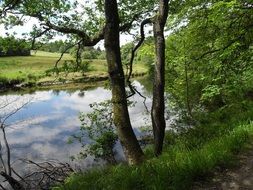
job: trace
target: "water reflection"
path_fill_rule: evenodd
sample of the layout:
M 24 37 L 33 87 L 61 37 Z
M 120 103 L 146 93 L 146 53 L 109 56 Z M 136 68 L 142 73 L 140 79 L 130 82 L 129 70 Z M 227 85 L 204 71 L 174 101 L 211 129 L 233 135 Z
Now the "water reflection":
M 12 117 L 8 122 L 11 126 L 7 128 L 7 134 L 12 154 L 12 159 L 23 158 L 34 160 L 56 159 L 63 162 L 68 161 L 70 156 L 77 153 L 80 149 L 80 144 L 74 144 L 68 145 L 67 142 L 68 137 L 76 132 L 79 128 L 79 124 L 78 115 L 80 111 L 86 113 L 91 111 L 89 104 L 96 102 L 100 102 L 111 98 L 111 94 L 110 91 L 102 87 L 98 87 L 93 89 L 69 91 L 59 90 L 37 91 L 32 94 L 14 95 L 4 95 L 0 97 L 0 100 L 11 99 L 17 99 L 16 104 L 17 106 L 28 100 L 32 100 L 27 108 L 23 109 Z M 139 127 L 151 122 L 148 116 L 144 114 L 145 110 L 143 103 L 143 99 L 138 95 L 136 95 L 131 98 L 132 101 L 136 102 L 135 106 L 130 108 L 129 111 L 133 127 L 136 134 L 139 135 L 140 133 Z M 148 93 L 143 85 L 135 80 L 134 84 L 139 91 L 147 96 Z M 149 109 L 151 105 L 151 99 L 148 97 L 146 103 Z M 87 159 L 85 164 L 90 164 L 91 160 Z

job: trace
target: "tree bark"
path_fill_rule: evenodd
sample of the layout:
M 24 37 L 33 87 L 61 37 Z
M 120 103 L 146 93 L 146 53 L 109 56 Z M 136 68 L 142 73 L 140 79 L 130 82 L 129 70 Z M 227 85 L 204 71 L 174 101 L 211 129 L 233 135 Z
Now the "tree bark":
M 162 152 L 164 138 L 165 134 L 165 130 L 166 126 L 164 113 L 165 105 L 164 97 L 165 77 L 165 46 L 164 29 L 168 15 L 168 0 L 160 0 L 159 5 L 159 10 L 157 15 L 154 20 L 153 27 L 155 43 L 155 47 L 156 59 L 154 72 L 153 91 L 153 100 L 151 114 L 153 130 L 154 140 L 154 152 L 156 156 L 159 156 Z
M 104 35 L 106 54 L 109 76 L 111 84 L 112 92 L 113 113 L 114 113 L 113 120 L 114 118 L 114 123 L 117 129 L 118 135 L 124 151 L 126 157 L 130 165 L 134 164 L 138 164 L 143 161 L 144 155 L 139 144 L 132 128 L 129 116 L 125 87 L 125 79 L 121 59 L 120 47 L 119 38 L 119 20 L 118 9 L 116 0 L 105 0 L 105 9 L 106 25 Z

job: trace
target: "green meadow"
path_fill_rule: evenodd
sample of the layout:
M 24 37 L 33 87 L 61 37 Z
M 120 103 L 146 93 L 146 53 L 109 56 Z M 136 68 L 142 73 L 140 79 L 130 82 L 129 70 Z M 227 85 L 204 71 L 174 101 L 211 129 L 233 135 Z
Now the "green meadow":
M 42 83 L 59 80 L 60 81 L 72 81 L 79 80 L 83 78 L 89 80 L 89 78 L 96 80 L 96 78 L 107 77 L 107 67 L 106 60 L 101 60 L 97 59 L 93 60 L 82 60 L 88 64 L 87 71 L 83 72 L 62 71 L 57 74 L 52 72 L 48 75 L 48 71 L 53 70 L 55 64 L 62 54 L 58 53 L 54 53 L 39 51 L 32 51 L 31 56 L 24 56 L 2 57 L 0 59 L 0 81 L 11 82 L 9 81 L 26 82 L 35 82 Z M 148 69 L 144 64 L 137 63 L 134 68 L 134 74 L 139 74 L 146 73 Z M 75 58 L 68 54 L 64 54 L 64 55 L 58 65 L 60 69 L 66 61 L 75 63 Z

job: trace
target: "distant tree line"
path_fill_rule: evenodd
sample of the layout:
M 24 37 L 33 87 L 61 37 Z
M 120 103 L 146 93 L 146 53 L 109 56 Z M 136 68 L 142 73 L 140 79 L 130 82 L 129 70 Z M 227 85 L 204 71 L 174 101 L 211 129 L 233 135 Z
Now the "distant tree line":
M 64 51 L 65 51 L 66 47 L 67 49 L 68 44 L 61 40 L 57 40 L 55 41 L 49 42 L 41 44 L 37 44 L 38 47 L 36 48 L 39 50 L 49 52 L 55 53 L 56 52 L 60 53 Z M 67 50 L 66 53 L 69 53 L 70 51 L 71 50 Z
M 9 36 L 7 37 L 0 37 L 0 57 L 9 56 L 29 56 L 32 54 L 30 53 L 31 47 L 31 42 L 29 42 L 24 39 L 18 39 L 13 36 Z M 66 42 L 62 40 L 56 40 L 56 41 L 44 43 L 43 44 L 39 42 L 35 44 L 35 49 L 48 52 L 59 53 L 66 52 L 64 53 L 69 53 L 75 57 L 76 55 L 77 48 L 76 47 L 68 49 L 69 43 Z M 105 59 L 105 52 L 103 51 L 98 47 L 99 48 L 89 47 L 83 47 L 81 51 L 81 57 L 84 59 Z M 68 50 L 66 51 L 67 48 Z
M 61 40 L 57 40 L 55 41 L 42 44 L 37 44 L 38 48 L 36 49 L 43 51 L 55 53 L 63 53 L 61 52 L 69 53 L 75 57 L 76 55 L 77 47 L 74 47 L 69 49 L 67 48 L 71 45 L 67 42 L 65 42 Z M 84 59 L 105 59 L 105 52 L 103 51 L 98 47 L 99 48 L 89 47 L 83 47 L 81 51 L 81 57 Z
M 31 55 L 30 52 L 30 46 L 28 42 L 26 40 L 22 39 L 17 39 L 13 36 L 8 36 L 10 37 L 0 37 L 0 57 L 9 56 L 27 56 Z
M 105 51 L 103 51 L 98 47 L 99 48 L 89 47 L 83 47 L 81 51 L 81 58 L 84 59 L 105 59 Z M 75 57 L 76 57 L 76 54 L 77 48 L 73 48 L 70 50 L 70 54 Z

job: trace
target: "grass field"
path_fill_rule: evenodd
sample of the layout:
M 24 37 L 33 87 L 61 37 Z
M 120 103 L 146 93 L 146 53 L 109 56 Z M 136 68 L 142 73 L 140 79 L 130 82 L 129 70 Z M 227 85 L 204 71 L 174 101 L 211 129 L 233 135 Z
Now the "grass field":
M 52 74 L 50 75 L 46 75 L 46 71 L 52 69 L 59 58 L 61 53 L 52 53 L 40 51 L 35 51 L 37 52 L 32 52 L 31 56 L 2 57 L 0 57 L 0 79 L 4 79 L 8 81 L 12 80 L 27 81 L 35 81 L 44 82 L 51 81 L 56 79 L 72 80 L 84 77 L 89 78 L 94 78 L 103 76 L 107 76 L 107 66 L 105 60 L 85 60 L 90 62 L 88 71 L 83 74 L 78 72 L 72 73 L 61 73 L 57 76 Z M 143 73 L 147 72 L 147 68 L 142 64 L 137 64 L 133 71 L 136 73 Z M 66 61 L 75 60 L 70 54 L 65 54 L 61 60 L 58 65 L 60 67 Z

